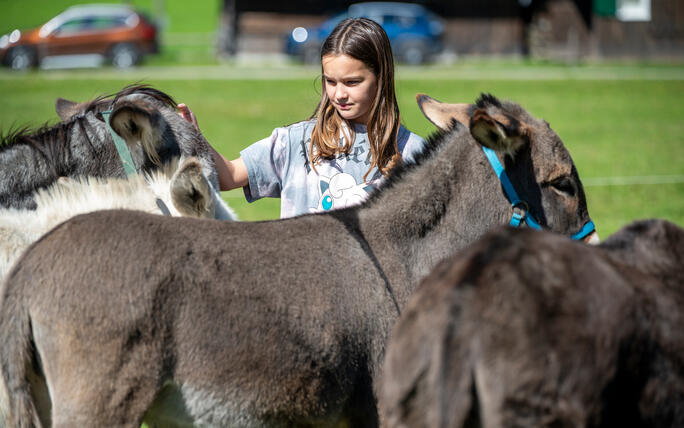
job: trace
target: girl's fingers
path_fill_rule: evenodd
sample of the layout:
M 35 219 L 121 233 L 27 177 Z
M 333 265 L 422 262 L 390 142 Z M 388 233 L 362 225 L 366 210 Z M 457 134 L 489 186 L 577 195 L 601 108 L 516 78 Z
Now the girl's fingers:
M 184 104 L 178 104 L 178 108 L 179 112 L 178 111 L 179 116 L 180 116 L 186 120 L 188 120 L 187 113 L 187 106 Z
M 191 113 L 187 105 L 183 104 L 178 104 L 179 114 L 186 120 L 191 121 Z
M 191 123 L 199 130 L 199 128 L 197 120 L 194 114 L 185 103 L 181 103 L 179 105 L 178 103 L 179 114 L 182 118 Z

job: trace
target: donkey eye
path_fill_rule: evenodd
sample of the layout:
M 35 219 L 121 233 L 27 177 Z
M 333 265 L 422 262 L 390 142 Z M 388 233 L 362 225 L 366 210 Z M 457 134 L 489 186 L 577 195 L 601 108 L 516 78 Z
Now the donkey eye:
M 576 188 L 573 181 L 567 177 L 562 177 L 549 182 L 550 186 L 556 191 L 570 196 L 575 196 L 576 192 Z

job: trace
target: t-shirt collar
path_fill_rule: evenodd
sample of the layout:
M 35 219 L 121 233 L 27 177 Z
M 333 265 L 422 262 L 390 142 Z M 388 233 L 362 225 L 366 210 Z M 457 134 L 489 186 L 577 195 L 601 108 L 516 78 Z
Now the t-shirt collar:
M 365 124 L 361 124 L 352 122 L 351 124 L 355 132 L 360 133 L 366 133 L 367 131 L 367 127 Z M 345 122 L 342 122 L 343 129 L 346 129 L 348 125 L 348 122 L 344 121 Z

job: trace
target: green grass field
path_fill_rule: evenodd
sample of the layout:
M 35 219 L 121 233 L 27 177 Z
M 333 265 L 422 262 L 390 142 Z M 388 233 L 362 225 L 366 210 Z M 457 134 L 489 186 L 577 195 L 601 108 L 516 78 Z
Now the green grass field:
M 514 81 L 505 79 L 505 70 L 480 81 L 468 75 L 468 65 L 449 68 L 399 68 L 397 89 L 404 125 L 424 137 L 435 129 L 422 115 L 415 104 L 415 93 L 422 92 L 447 102 L 472 102 L 480 92 L 488 92 L 520 103 L 533 114 L 546 119 L 562 138 L 572 154 L 586 189 L 590 212 L 602 236 L 606 236 L 632 220 L 653 217 L 665 218 L 684 226 L 684 67 L 664 67 L 664 79 L 652 78 L 636 80 L 623 79 L 562 78 L 564 68 L 556 66 L 539 67 L 527 80 L 520 71 Z M 81 101 L 103 93 L 111 93 L 128 84 L 139 81 L 151 84 L 191 106 L 198 116 L 201 128 L 209 141 L 228 158 L 237 157 L 240 150 L 249 144 L 270 134 L 273 128 L 309 117 L 316 103 L 320 88 L 316 68 L 287 67 L 265 70 L 225 66 L 221 68 L 142 68 L 130 73 L 117 73 L 111 70 L 36 72 L 18 75 L 4 71 L 0 72 L 0 129 L 4 132 L 17 126 L 55 121 L 54 101 L 58 96 Z M 247 205 L 239 189 L 223 194 L 244 220 L 273 219 L 279 216 L 279 200 L 269 199 Z M 633 65 L 633 74 L 639 76 L 646 68 Z M 512 64 L 514 70 L 525 70 L 525 65 Z M 606 180 L 617 180 L 618 184 L 606 185 Z M 561 77 L 544 78 L 555 73 Z

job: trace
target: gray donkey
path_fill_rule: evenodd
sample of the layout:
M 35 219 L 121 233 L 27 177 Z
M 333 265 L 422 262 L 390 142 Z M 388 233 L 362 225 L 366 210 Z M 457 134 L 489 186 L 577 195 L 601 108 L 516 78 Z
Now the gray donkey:
M 512 182 L 542 226 L 561 234 L 576 234 L 589 220 L 583 189 L 569 153 L 547 123 L 531 116 L 516 104 L 484 94 L 475 105 L 447 105 L 425 96 L 417 97 L 422 110 L 432 122 L 445 129 L 432 137 L 422 158 L 395 171 L 380 190 L 361 206 L 325 213 L 267 222 L 237 223 L 155 216 L 137 212 L 107 211 L 76 217 L 53 230 L 23 255 L 0 290 L 0 368 L 8 392 L 9 420 L 18 425 L 138 427 L 143 420 L 153 426 L 333 426 L 343 422 L 355 427 L 378 426 L 375 389 L 388 333 L 418 282 L 445 256 L 475 240 L 491 227 L 508 222 L 514 212 L 482 150 L 482 144 L 498 151 Z
M 107 110 L 112 110 L 110 121 L 112 129 L 124 139 L 129 147 L 137 171 L 149 171 L 159 167 L 173 158 L 194 156 L 200 160 L 205 174 L 214 188 L 218 190 L 218 180 L 207 142 L 195 128 L 176 114 L 176 105 L 173 99 L 165 93 L 143 85 L 127 86 L 115 95 L 102 97 L 81 104 L 59 98 L 56 103 L 57 112 L 63 122 L 35 130 L 23 129 L 0 138 L 0 207 L 36 209 L 36 204 L 32 197 L 37 189 L 46 187 L 62 176 L 125 177 L 123 166 L 102 113 Z

